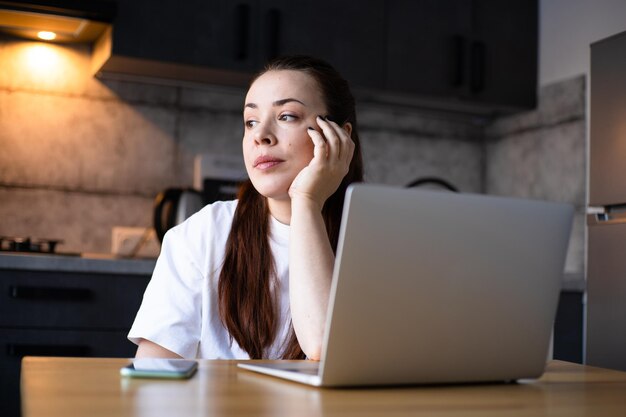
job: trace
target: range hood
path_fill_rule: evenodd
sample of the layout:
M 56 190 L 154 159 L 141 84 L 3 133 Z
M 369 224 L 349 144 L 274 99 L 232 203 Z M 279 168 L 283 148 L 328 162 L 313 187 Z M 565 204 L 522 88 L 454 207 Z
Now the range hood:
M 100 37 L 111 24 L 115 15 L 116 4 L 110 1 L 96 0 L 92 1 L 66 0 L 0 1 L 0 32 L 21 38 L 37 40 L 41 39 L 64 43 L 93 43 Z
M 117 16 L 119 6 L 116 2 L 108 0 L 34 0 L 12 1 L 0 0 L 0 33 L 23 39 L 51 41 L 57 43 L 86 43 L 92 47 L 91 62 L 91 75 L 106 74 L 110 76 L 121 78 L 131 77 L 152 78 L 161 82 L 171 82 L 177 84 L 181 82 L 203 83 L 210 82 L 223 85 L 242 86 L 249 82 L 251 74 L 217 68 L 180 63 L 134 56 L 119 50 L 119 39 L 114 39 L 114 21 Z M 41 35 L 51 34 L 55 38 L 46 38 Z
M 209 83 L 227 86 L 239 87 L 247 85 L 252 77 L 249 73 L 178 63 L 142 58 L 121 54 L 114 50 L 113 27 L 107 27 L 103 33 L 94 44 L 91 63 L 92 75 L 107 74 L 108 78 L 132 79 L 139 77 L 145 80 L 151 80 L 161 84 L 168 84 L 179 85 L 185 83 Z

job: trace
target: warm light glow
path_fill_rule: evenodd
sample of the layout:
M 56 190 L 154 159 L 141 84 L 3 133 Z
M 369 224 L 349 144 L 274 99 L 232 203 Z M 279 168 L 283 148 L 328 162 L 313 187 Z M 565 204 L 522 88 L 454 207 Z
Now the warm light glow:
M 57 52 L 46 45 L 41 44 L 37 45 L 33 45 L 26 50 L 26 65 L 30 73 L 39 77 L 49 75 L 58 71 L 59 63 L 59 56 Z
M 15 42 L 0 43 L 0 86 L 12 89 L 24 89 L 44 91 L 67 92 L 83 91 L 85 84 L 92 78 L 89 69 L 89 50 L 83 46 L 71 46 L 39 41 L 13 41 Z
M 53 40 L 57 37 L 56 33 L 48 31 L 41 31 L 37 33 L 38 38 L 39 38 L 43 40 Z

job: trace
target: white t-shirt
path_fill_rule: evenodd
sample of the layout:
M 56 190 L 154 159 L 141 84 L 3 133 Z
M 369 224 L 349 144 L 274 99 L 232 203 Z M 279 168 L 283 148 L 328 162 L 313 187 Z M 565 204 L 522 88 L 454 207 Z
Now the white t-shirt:
M 184 222 L 168 231 L 164 238 L 162 248 L 151 279 L 144 294 L 142 303 L 128 336 L 129 340 L 137 344 L 141 338 L 149 340 L 185 358 L 224 359 L 249 359 L 249 355 L 233 340 L 231 345 L 229 334 L 221 322 L 218 310 L 217 293 L 219 274 L 222 268 L 226 243 L 229 235 L 237 201 L 229 201 L 210 204 Z M 270 246 L 274 259 L 279 286 L 277 296 L 279 316 L 279 326 L 276 339 L 269 350 L 268 358 L 277 359 L 289 328 L 291 318 L 288 291 L 288 254 L 289 226 L 282 224 L 270 216 Z

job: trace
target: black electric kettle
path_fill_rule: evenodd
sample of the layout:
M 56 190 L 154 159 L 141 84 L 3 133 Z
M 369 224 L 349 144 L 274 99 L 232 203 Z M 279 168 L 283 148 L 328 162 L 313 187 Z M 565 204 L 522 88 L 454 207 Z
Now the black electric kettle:
M 168 188 L 157 195 L 154 202 L 154 215 L 153 213 L 154 228 L 159 241 L 162 242 L 165 234 L 169 229 L 176 225 L 181 223 L 186 219 L 201 209 L 205 204 L 202 193 L 192 188 Z
M 442 190 L 446 190 L 454 192 L 459 192 L 458 188 L 446 180 L 442 178 L 434 177 L 421 177 L 409 183 L 406 187 L 410 188 L 415 187 L 426 187 L 435 190 L 437 189 Z

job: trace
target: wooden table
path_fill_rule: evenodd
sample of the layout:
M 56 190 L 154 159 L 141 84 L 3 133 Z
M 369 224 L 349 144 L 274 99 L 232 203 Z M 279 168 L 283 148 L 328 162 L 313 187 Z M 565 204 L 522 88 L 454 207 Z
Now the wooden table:
M 188 381 L 176 381 L 120 378 L 119 368 L 129 362 L 125 359 L 28 357 L 23 360 L 21 385 L 23 412 L 25 417 L 56 416 L 151 416 L 295 416 L 299 417 L 316 416 L 452 416 L 626 416 L 626 373 L 555 361 L 550 363 L 542 379 L 511 384 L 354 389 L 323 389 L 310 387 L 238 369 L 233 361 L 201 361 L 198 373 Z

